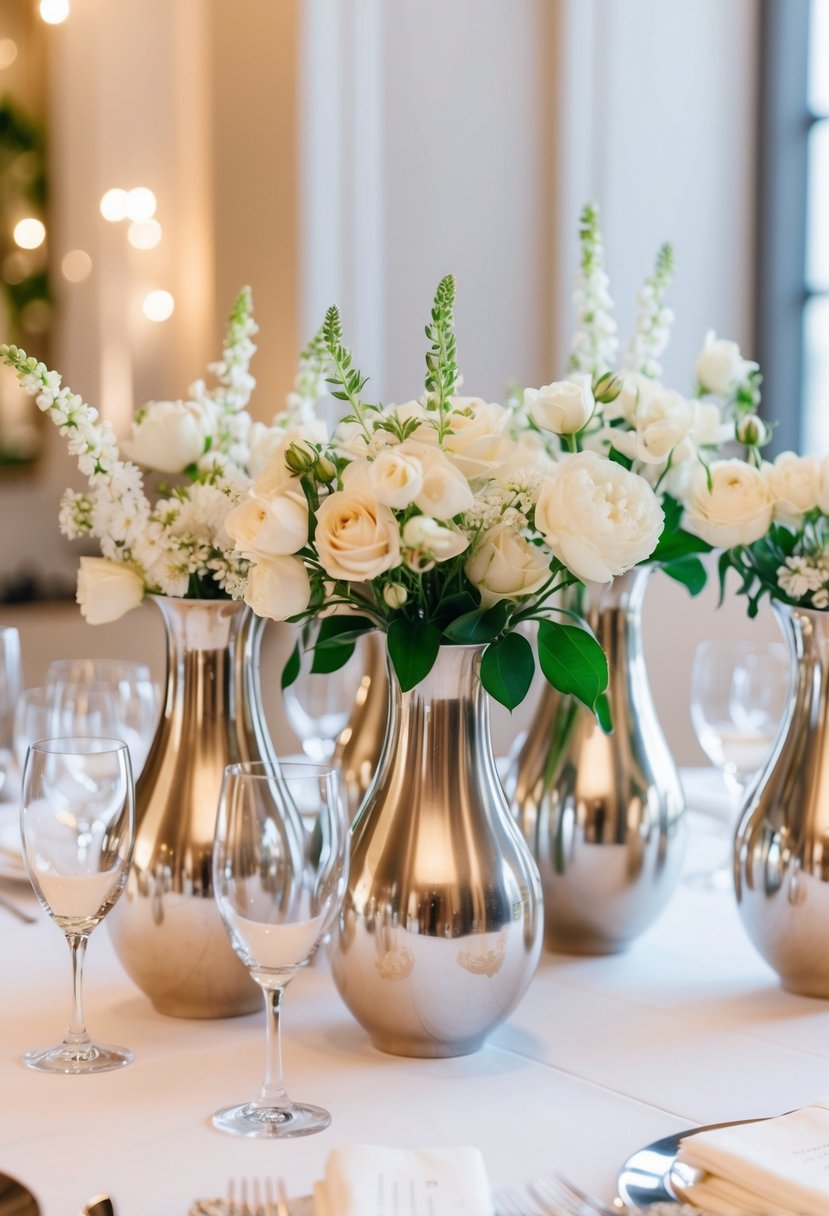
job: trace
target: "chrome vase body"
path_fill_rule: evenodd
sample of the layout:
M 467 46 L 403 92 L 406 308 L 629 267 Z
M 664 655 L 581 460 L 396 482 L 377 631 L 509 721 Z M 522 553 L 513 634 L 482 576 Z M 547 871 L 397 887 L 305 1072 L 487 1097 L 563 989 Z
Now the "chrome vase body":
M 479 1048 L 487 1034 L 511 1012 L 529 983 L 538 962 L 542 935 L 541 891 L 536 866 L 513 820 L 496 771 L 490 740 L 488 700 L 479 682 L 481 647 L 445 646 L 426 680 L 404 695 L 391 671 L 387 737 L 376 777 L 352 829 L 350 876 L 339 924 L 332 938 L 332 969 L 340 994 L 380 1050 L 402 1055 L 432 1057 L 463 1055 Z
M 775 969 L 784 988 L 806 995 L 829 998 L 829 953 L 825 945 L 829 934 L 829 613 L 775 603 L 774 609 L 787 638 L 792 665 L 789 706 L 772 753 L 747 796 L 738 825 L 735 842 L 734 873 L 738 910 L 746 931 L 761 956 Z
M 378 766 L 386 736 L 388 716 L 388 684 L 384 638 L 377 630 L 364 636 L 360 641 L 361 652 L 365 661 L 365 667 L 349 720 L 338 738 L 334 759 L 343 776 L 351 814 L 356 815 L 364 799 Z
M 241 601 L 208 601 L 153 597 L 163 616 L 167 634 L 167 678 L 161 721 L 136 790 L 136 835 L 133 861 L 125 891 L 107 921 L 116 952 L 126 971 L 162 1014 L 198 1018 L 232 1016 L 260 1008 L 262 994 L 232 949 L 213 896 L 211 857 L 217 809 L 225 765 L 237 762 L 274 758 L 262 710 L 258 682 L 258 650 L 262 624 Z
M 582 610 L 603 647 L 609 661 L 609 696 L 614 732 L 604 734 L 587 708 L 545 684 L 535 717 L 515 763 L 512 798 L 514 812 L 539 866 L 544 894 L 545 942 L 552 950 L 586 954 L 614 953 L 626 949 L 662 910 L 678 882 L 686 840 L 683 791 L 651 698 L 641 643 L 641 609 L 649 571 L 638 569 L 583 593 Z

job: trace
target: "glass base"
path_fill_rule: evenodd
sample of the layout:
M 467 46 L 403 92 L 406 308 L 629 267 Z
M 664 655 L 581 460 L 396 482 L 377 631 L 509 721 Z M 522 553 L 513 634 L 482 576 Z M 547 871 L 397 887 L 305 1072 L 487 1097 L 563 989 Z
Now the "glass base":
M 124 1048 L 99 1044 L 89 1044 L 83 1047 L 75 1047 L 62 1043 L 54 1047 L 29 1051 L 22 1058 L 23 1062 L 28 1068 L 49 1073 L 68 1074 L 80 1074 L 104 1072 L 125 1066 L 133 1060 L 133 1054 Z
M 213 1126 L 222 1131 L 237 1135 L 268 1139 L 287 1138 L 308 1135 L 324 1130 L 331 1123 L 331 1114 L 324 1109 L 313 1105 L 290 1102 L 282 1107 L 261 1108 L 249 1103 L 222 1108 L 212 1118 Z

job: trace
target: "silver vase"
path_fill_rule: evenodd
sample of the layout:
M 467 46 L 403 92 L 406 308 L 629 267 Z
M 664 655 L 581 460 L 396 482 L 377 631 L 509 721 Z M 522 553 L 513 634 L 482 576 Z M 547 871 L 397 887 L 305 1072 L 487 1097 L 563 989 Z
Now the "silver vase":
M 512 819 L 496 770 L 490 741 L 488 700 L 478 680 L 482 648 L 445 646 L 427 679 L 404 695 L 390 669 L 388 733 L 376 776 L 353 827 L 349 883 L 338 927 L 332 939 L 332 971 L 341 996 L 380 1050 L 407 1056 L 439 1057 L 462 1055 L 478 1049 L 489 1032 L 509 1014 L 525 990 L 536 968 L 541 946 L 542 924 L 540 886 L 536 866 Z
M 806 995 L 829 998 L 829 953 L 825 947 L 829 928 L 829 678 L 829 613 L 774 603 L 775 612 L 787 638 L 792 665 L 789 706 L 770 757 L 747 795 L 737 828 L 734 859 L 734 876 L 738 909 L 743 925 L 757 950 L 779 975 L 783 988 Z
M 534 720 L 519 753 L 513 776 L 512 808 L 539 866 L 544 894 L 545 942 L 553 950 L 584 954 L 614 953 L 626 949 L 662 910 L 678 882 L 686 840 L 683 794 L 676 769 L 653 706 L 641 646 L 641 609 L 648 576 L 648 569 L 639 569 L 585 591 L 581 608 L 608 656 L 610 675 L 608 693 L 614 726 L 612 734 L 605 736 L 586 707 L 545 684 Z
M 388 715 L 388 685 L 384 637 L 376 631 L 361 637 L 360 648 L 366 664 L 348 723 L 338 738 L 334 760 L 343 775 L 352 816 L 356 815 L 364 799 L 376 771 L 385 739 Z
M 136 789 L 136 836 L 133 862 L 125 891 L 106 921 L 117 953 L 126 971 L 160 1013 L 198 1018 L 233 1016 L 260 1009 L 262 993 L 232 949 L 212 894 L 211 855 L 218 801 L 226 764 L 274 757 L 262 710 L 258 680 L 258 652 L 263 622 L 240 601 L 208 601 L 152 597 L 163 615 L 167 637 L 167 678 L 161 721 Z

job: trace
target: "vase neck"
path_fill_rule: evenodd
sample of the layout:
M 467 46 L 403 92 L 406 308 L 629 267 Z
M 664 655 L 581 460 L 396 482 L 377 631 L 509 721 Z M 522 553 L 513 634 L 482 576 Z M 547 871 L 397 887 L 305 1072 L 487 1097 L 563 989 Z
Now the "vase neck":
M 170 644 L 179 652 L 221 650 L 233 642 L 245 618 L 250 615 L 250 611 L 242 601 L 183 599 L 160 596 L 150 596 L 163 616 Z

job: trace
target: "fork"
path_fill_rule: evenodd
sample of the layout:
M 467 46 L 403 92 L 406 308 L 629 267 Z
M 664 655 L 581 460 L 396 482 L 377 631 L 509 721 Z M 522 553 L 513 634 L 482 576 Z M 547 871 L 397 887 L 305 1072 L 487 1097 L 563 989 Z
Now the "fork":
M 243 1178 L 237 1184 L 235 1180 L 230 1180 L 226 1205 L 226 1216 L 289 1216 L 285 1187 L 281 1178 L 277 1178 L 275 1184 L 267 1177 L 261 1182 L 255 1178 L 249 1182 Z
M 495 1216 L 568 1216 L 564 1208 L 551 1206 L 545 1201 L 540 1201 L 532 1196 L 527 1188 L 518 1188 L 511 1185 L 497 1192 L 494 1197 L 495 1211 Z

